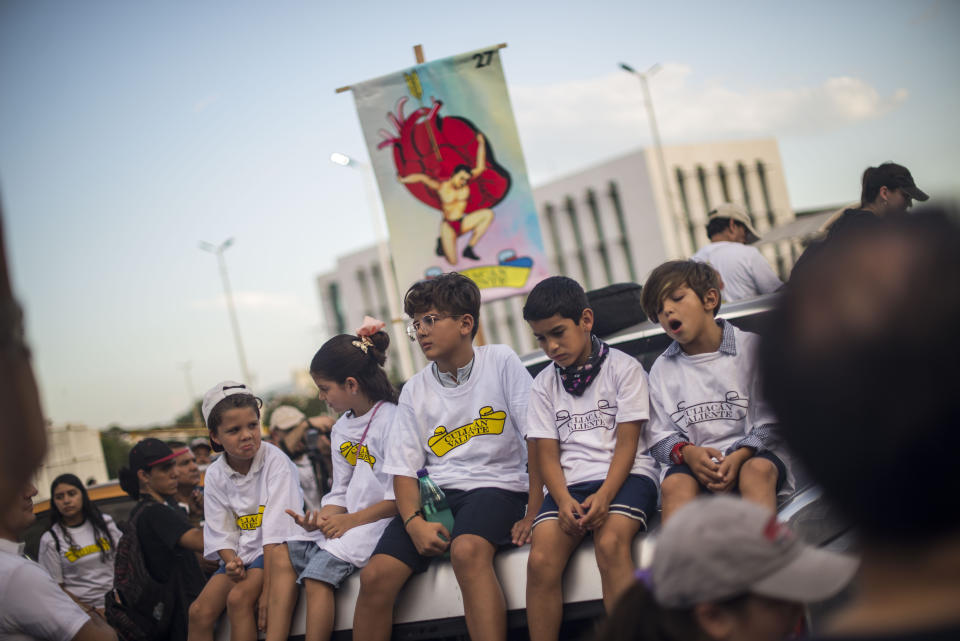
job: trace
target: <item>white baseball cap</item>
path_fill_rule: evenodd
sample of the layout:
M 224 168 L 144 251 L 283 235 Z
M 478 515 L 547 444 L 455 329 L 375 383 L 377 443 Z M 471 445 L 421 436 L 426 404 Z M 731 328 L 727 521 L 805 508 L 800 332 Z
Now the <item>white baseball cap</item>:
M 760 239 L 759 235 L 753 227 L 747 210 L 741 205 L 733 203 L 722 203 L 708 213 L 708 222 L 716 218 L 722 218 L 731 219 L 744 225 L 748 233 L 746 240 L 748 244 L 753 243 Z
M 283 405 L 276 408 L 271 415 L 269 429 L 278 429 L 282 431 L 286 431 L 291 429 L 303 422 L 306 418 L 303 412 L 295 407 L 287 405 Z
M 209 429 L 209 417 L 211 412 L 216 405 L 225 398 L 234 394 L 246 394 L 254 396 L 253 391 L 247 386 L 241 383 L 233 381 L 223 381 L 214 386 L 204 394 L 201 407 L 204 422 Z
M 766 508 L 745 500 L 729 496 L 709 496 L 696 499 L 679 509 L 658 534 L 650 576 L 654 598 L 663 607 L 689 607 L 699 603 L 721 600 L 747 593 L 801 603 L 821 601 L 834 595 L 850 582 L 859 563 L 853 557 L 813 547 L 802 542 Z

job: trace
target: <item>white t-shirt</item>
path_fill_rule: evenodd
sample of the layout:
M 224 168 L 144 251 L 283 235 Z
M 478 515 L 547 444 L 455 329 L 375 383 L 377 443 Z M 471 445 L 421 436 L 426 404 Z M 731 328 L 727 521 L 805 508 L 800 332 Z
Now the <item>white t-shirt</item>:
M 104 519 L 113 541 L 113 547 L 105 537 L 102 542 L 107 552 L 104 556 L 95 540 L 93 524 L 86 520 L 81 526 L 65 528 L 60 524 L 54 526 L 54 532 L 48 531 L 42 535 L 39 546 L 38 561 L 57 583 L 61 584 L 81 601 L 89 606 L 102 609 L 104 605 L 104 595 L 113 588 L 115 547 L 119 541 L 121 533 L 110 516 L 103 514 Z M 65 529 L 69 534 L 76 547 L 71 547 Z M 54 537 L 54 533 L 59 541 L 60 550 L 58 553 Z
M 373 409 L 359 417 L 347 412 L 338 419 L 331 430 L 331 446 L 333 465 L 333 487 L 323 498 L 322 503 L 342 506 L 350 513 L 355 513 L 383 500 L 393 500 L 392 476 L 385 471 L 385 440 L 394 423 L 397 405 L 385 402 L 380 404 L 375 415 L 371 416 Z M 304 535 L 331 554 L 358 567 L 365 566 L 391 517 L 352 528 L 339 538 L 327 540 L 319 530 Z M 369 429 L 361 446 L 360 442 L 369 422 Z
M 689 356 L 674 343 L 655 361 L 649 376 L 651 413 L 646 440 L 642 447 L 651 448 L 664 439 L 677 434 L 697 446 L 716 448 L 723 453 L 743 439 L 756 427 L 777 425 L 777 418 L 762 396 L 758 364 L 759 335 L 743 331 L 724 321 L 724 338 L 719 351 Z M 788 491 L 792 484 L 788 459 L 779 442 L 769 449 L 787 465 L 788 475 L 782 491 Z
M 417 470 L 426 467 L 432 480 L 442 488 L 465 490 L 485 487 L 524 492 L 529 489 L 526 468 L 526 449 L 523 429 L 532 379 L 515 353 L 505 344 L 474 347 L 475 360 L 470 379 L 456 388 L 445 388 L 439 383 L 428 365 L 403 385 L 395 421 L 388 438 L 385 471 L 390 474 L 416 478 Z
M 90 619 L 39 564 L 22 557 L 22 545 L 0 538 L 0 638 L 4 641 L 70 641 Z
M 719 241 L 704 246 L 692 256 L 692 260 L 708 263 L 718 271 L 723 281 L 722 300 L 729 302 L 751 298 L 776 291 L 781 287 L 782 283 L 761 253 L 754 247 L 735 242 Z
M 527 437 L 560 440 L 560 462 L 567 485 L 591 481 L 602 481 L 608 474 L 617 439 L 617 424 L 638 421 L 646 422 L 649 417 L 649 399 L 646 373 L 636 360 L 620 350 L 610 349 L 597 376 L 581 396 L 574 396 L 564 389 L 555 366 L 549 365 L 538 374 L 533 383 L 527 416 Z M 659 477 L 659 464 L 639 447 L 630 473 L 647 476 L 657 484 Z
M 278 447 L 263 441 L 247 473 L 242 475 L 229 466 L 225 455 L 218 458 L 207 470 L 205 480 L 204 513 L 204 557 L 219 561 L 218 550 L 234 550 L 246 566 L 262 554 L 263 545 L 283 543 L 303 532 L 286 512 L 286 508 L 302 513 L 303 499 L 296 466 Z

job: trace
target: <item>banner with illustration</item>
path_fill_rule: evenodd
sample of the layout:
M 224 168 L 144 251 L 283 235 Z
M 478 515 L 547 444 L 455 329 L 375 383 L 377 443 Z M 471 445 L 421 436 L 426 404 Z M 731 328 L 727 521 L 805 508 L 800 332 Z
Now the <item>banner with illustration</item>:
M 526 292 L 548 274 L 540 229 L 498 51 L 495 47 L 413 66 L 403 71 L 351 86 L 382 199 L 389 229 L 390 245 L 401 292 L 416 281 L 455 270 L 473 279 L 481 289 L 484 302 Z

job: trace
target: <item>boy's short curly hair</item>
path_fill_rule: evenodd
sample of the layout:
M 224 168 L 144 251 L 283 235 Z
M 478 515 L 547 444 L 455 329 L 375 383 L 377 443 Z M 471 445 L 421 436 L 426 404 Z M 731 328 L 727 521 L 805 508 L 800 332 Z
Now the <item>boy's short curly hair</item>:
M 663 263 L 652 271 L 642 290 L 641 303 L 644 311 L 652 321 L 656 322 L 664 299 L 677 288 L 685 285 L 694 291 L 700 299 L 704 300 L 706 294 L 710 289 L 721 290 L 721 282 L 718 272 L 709 264 L 691 260 L 676 260 Z M 713 311 L 714 317 L 720 311 L 720 298 Z
M 471 337 L 475 337 L 479 329 L 481 296 L 479 289 L 472 279 L 455 272 L 450 272 L 431 279 L 419 281 L 410 287 L 404 296 L 404 312 L 412 318 L 414 314 L 427 312 L 432 308 L 444 313 L 455 315 L 471 314 L 474 321 Z

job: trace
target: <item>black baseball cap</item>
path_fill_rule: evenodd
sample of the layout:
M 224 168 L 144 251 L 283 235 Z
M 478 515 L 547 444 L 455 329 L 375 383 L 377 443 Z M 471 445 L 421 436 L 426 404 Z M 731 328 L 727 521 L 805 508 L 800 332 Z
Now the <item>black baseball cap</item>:
M 154 466 L 171 460 L 188 451 L 186 447 L 175 451 L 170 448 L 167 444 L 155 438 L 145 438 L 138 442 L 131 450 L 129 454 L 129 468 L 135 472 L 141 470 L 146 470 Z
M 921 202 L 927 201 L 929 196 L 917 187 L 909 170 L 905 167 L 896 163 L 888 162 L 880 165 L 872 172 L 864 175 L 864 182 L 872 181 L 878 190 L 882 185 L 893 189 L 900 188 L 914 200 Z M 868 185 L 864 184 L 865 191 Z

